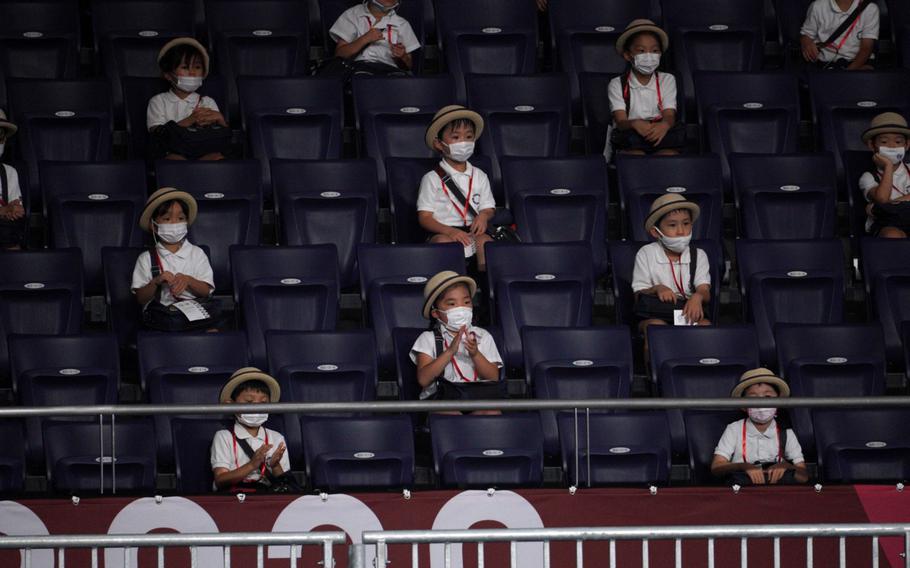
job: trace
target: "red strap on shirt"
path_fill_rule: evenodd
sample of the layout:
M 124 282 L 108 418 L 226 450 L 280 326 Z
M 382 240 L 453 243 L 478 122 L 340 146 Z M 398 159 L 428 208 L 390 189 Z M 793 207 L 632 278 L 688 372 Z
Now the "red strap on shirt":
M 749 420 L 744 418 L 743 422 L 742 433 L 742 447 L 743 463 L 749 463 L 746 456 L 747 455 L 746 448 L 746 425 Z M 782 462 L 784 458 L 784 448 L 781 447 L 782 443 L 780 425 L 775 422 L 777 431 L 778 445 L 778 463 Z
M 677 288 L 683 298 L 686 298 L 686 294 L 684 290 L 683 283 L 683 275 L 681 263 L 681 255 L 678 264 L 680 268 L 679 275 L 678 279 L 675 271 L 673 267 L 673 261 L 667 256 L 670 265 L 671 275 L 674 284 Z
M 467 378 L 467 377 L 461 370 L 457 362 L 455 354 L 453 356 L 451 362 L 456 373 L 463 381 L 468 382 L 473 382 L 477 381 L 477 373 L 476 368 L 473 369 L 474 375 L 472 379 Z M 444 349 L 447 349 L 449 345 L 443 336 L 443 345 Z
M 473 189 L 473 172 L 469 179 L 469 186 L 464 209 L 460 208 L 457 202 L 449 193 L 442 176 L 437 173 L 437 175 L 440 179 L 442 190 L 451 203 L 454 208 L 463 221 L 463 226 L 468 227 L 467 216 Z M 454 183 L 454 178 L 451 178 Z
M 823 49 L 832 49 L 835 53 L 839 52 L 842 47 L 853 31 L 858 24 L 860 19 L 863 18 L 861 14 L 857 16 L 851 25 L 844 34 L 839 42 L 835 47 L 830 44 L 823 46 Z

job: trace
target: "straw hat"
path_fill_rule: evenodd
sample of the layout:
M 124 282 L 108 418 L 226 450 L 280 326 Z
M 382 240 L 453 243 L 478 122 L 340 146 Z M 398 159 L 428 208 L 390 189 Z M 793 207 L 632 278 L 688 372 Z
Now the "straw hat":
M 635 19 L 629 23 L 622 34 L 618 38 L 616 42 L 616 51 L 623 56 L 625 44 L 629 37 L 637 33 L 644 32 L 651 32 L 657 35 L 660 41 L 662 51 L 666 51 L 669 46 L 669 39 L 667 33 L 659 27 L 652 21 L 648 19 Z
M 479 138 L 484 128 L 484 122 L 482 118 L 479 114 L 460 105 L 450 105 L 440 109 L 434 116 L 425 134 L 425 142 L 428 147 L 435 150 L 433 146 L 433 141 L 437 139 L 439 131 L 443 129 L 446 125 L 456 120 L 463 119 L 470 120 L 474 125 L 475 130 L 474 135 L 475 140 Z
M 697 204 L 687 200 L 679 194 L 669 193 L 661 196 L 654 200 L 652 204 L 648 215 L 645 220 L 644 225 L 645 231 L 649 232 L 652 227 L 665 215 L 673 211 L 681 209 L 689 210 L 691 213 L 693 225 L 700 215 L 700 208 Z
M 459 283 L 463 283 L 467 285 L 469 289 L 469 294 L 473 297 L 476 292 L 477 286 L 475 281 L 468 276 L 460 275 L 453 271 L 442 271 L 433 276 L 425 285 L 423 294 L 424 296 L 423 315 L 425 319 L 430 319 L 430 313 L 434 303 L 440 294 L 450 286 Z
M 149 196 L 140 218 L 139 223 L 140 227 L 147 232 L 150 231 L 151 218 L 158 206 L 167 201 L 176 199 L 182 201 L 187 205 L 188 212 L 187 225 L 192 225 L 195 220 L 197 213 L 197 204 L 195 199 L 189 194 L 171 187 L 167 187 L 159 189 Z
M 894 112 L 885 112 L 874 117 L 871 122 L 869 128 L 863 133 L 862 138 L 863 142 L 867 142 L 880 134 L 891 133 L 904 135 L 910 140 L 910 129 L 905 118 L 899 114 Z
M 220 395 L 220 403 L 231 402 L 233 391 L 241 384 L 248 381 L 256 380 L 261 381 L 266 384 L 270 392 L 270 402 L 273 403 L 279 402 L 280 398 L 281 390 L 280 386 L 274 378 L 255 367 L 245 367 L 234 372 L 229 380 L 222 389 Z
M 8 121 L 7 116 L 4 111 L 0 108 L 0 129 L 5 130 L 8 137 L 13 135 L 17 132 L 18 128 L 16 125 Z
M 756 384 L 763 383 L 771 385 L 777 390 L 779 397 L 790 397 L 790 389 L 786 382 L 772 373 L 768 368 L 756 368 L 743 373 L 738 384 L 734 388 L 731 393 L 731 397 L 736 398 L 742 397 L 747 389 Z
M 207 51 L 203 45 L 194 38 L 186 37 L 182 37 L 173 39 L 165 44 L 158 53 L 157 61 L 159 64 L 167 52 L 173 48 L 182 45 L 192 46 L 198 50 L 202 56 L 204 69 L 204 77 L 208 77 L 210 66 L 210 59 Z

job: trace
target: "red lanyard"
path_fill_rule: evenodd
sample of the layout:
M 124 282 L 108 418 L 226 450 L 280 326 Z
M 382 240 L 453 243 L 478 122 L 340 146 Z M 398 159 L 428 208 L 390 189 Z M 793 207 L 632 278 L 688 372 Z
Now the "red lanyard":
M 661 89 L 659 77 L 659 72 L 655 71 L 654 74 L 654 79 L 656 82 L 656 89 L 658 101 L 658 109 L 661 114 L 663 109 Z M 629 88 L 630 90 L 630 83 L 632 75 L 631 71 L 629 71 L 626 80 L 625 90 L 623 95 L 626 100 L 630 98 Z M 626 109 L 629 111 L 631 109 Z
M 465 202 L 464 209 L 461 209 L 455 199 L 449 194 L 442 176 L 439 176 L 441 183 L 442 190 L 446 196 L 450 201 L 458 214 L 462 218 L 464 226 L 468 226 L 467 219 L 468 211 L 473 188 L 473 172 L 469 179 L 469 188 Z M 450 178 L 455 181 L 454 177 Z
M 832 49 L 835 53 L 839 52 L 842 47 L 854 29 L 858 24 L 860 19 L 863 17 L 861 13 L 854 21 L 842 37 L 840 41 L 833 49 L 831 44 L 824 46 L 823 49 L 826 48 Z
M 456 358 L 457 352 L 452 358 L 452 363 L 457 375 L 465 382 L 475 382 L 477 379 L 477 373 L 476 368 L 473 369 L 474 375 L 472 379 L 467 378 L 467 377 L 461 370 L 457 362 Z M 448 349 L 448 344 L 443 335 L 443 345 L 444 349 Z
M 385 27 L 387 38 L 389 43 L 392 44 L 392 32 L 395 25 L 389 24 Z M 367 21 L 370 29 L 374 27 L 374 23 L 369 16 L 363 16 Z M 377 25 L 381 19 L 376 21 Z
M 233 443 L 233 450 L 235 462 L 235 469 L 240 467 L 238 460 L 237 443 L 237 438 L 236 433 L 232 431 Z M 266 466 L 264 461 L 260 468 L 260 475 L 265 477 Z M 268 432 L 269 431 L 265 430 L 265 439 L 264 443 L 266 446 L 269 442 Z
M 746 425 L 749 420 L 744 418 L 742 429 L 742 454 L 744 463 L 749 463 L 747 459 L 746 444 L 747 437 L 746 434 Z M 781 447 L 781 437 L 780 426 L 775 422 L 777 431 L 778 445 L 778 463 L 784 460 L 784 448 Z
M 679 279 L 677 280 L 676 272 L 673 267 L 673 261 L 667 257 L 670 265 L 671 275 L 673 282 L 676 286 L 680 293 L 683 298 L 687 297 L 683 286 L 683 275 L 681 261 L 681 256 L 678 264 L 680 268 Z

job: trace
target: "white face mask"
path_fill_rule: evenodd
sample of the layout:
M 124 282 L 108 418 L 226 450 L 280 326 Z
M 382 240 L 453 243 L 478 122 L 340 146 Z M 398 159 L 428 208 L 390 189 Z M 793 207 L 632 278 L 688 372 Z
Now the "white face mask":
M 650 75 L 656 71 L 660 63 L 661 55 L 660 53 L 639 53 L 634 56 L 633 62 L 633 66 L 636 71 L 644 75 Z
M 689 246 L 691 239 L 691 234 L 686 236 L 678 237 L 667 237 L 658 229 L 656 229 L 660 236 L 659 239 L 662 245 L 667 249 L 678 254 L 682 254 Z
M 158 237 L 164 242 L 168 244 L 175 244 L 180 242 L 187 237 L 187 222 L 178 222 L 180 223 L 155 224 Z
M 749 408 L 747 411 L 749 418 L 754 422 L 760 424 L 764 424 L 769 422 L 773 419 L 777 412 L 776 408 Z
M 470 327 L 473 320 L 473 312 L 472 308 L 464 307 L 457 307 L 441 312 L 445 314 L 447 322 L 443 323 L 447 329 L 454 332 L 458 331 L 464 326 Z
M 399 1 L 391 5 L 387 6 L 383 4 L 377 0 L 372 0 L 372 4 L 384 13 L 388 13 L 395 9 L 399 6 Z
M 905 154 L 905 147 L 888 147 L 880 146 L 878 149 L 878 154 L 890 160 L 895 165 L 899 164 L 903 161 Z
M 176 84 L 177 88 L 185 92 L 192 93 L 201 87 L 203 82 L 203 77 L 185 76 L 178 76 Z
M 471 141 L 464 141 L 450 144 L 446 144 L 448 150 L 448 154 L 451 159 L 457 162 L 467 162 L 473 154 L 475 145 L 475 142 Z
M 267 421 L 269 415 L 266 413 L 251 413 L 247 414 L 242 414 L 236 415 L 237 420 L 243 425 L 251 427 L 259 427 Z

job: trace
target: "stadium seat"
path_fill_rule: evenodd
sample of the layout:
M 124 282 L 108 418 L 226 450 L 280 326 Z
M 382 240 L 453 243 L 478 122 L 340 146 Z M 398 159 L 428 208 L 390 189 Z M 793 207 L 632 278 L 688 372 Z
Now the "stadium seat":
M 400 400 L 418 400 L 421 389 L 418 383 L 416 373 L 416 365 L 410 360 L 410 351 L 420 334 L 428 330 L 427 326 L 421 327 L 397 327 L 392 330 L 392 337 L 396 369 L 396 376 Z
M 240 291 L 247 281 L 258 279 L 278 279 L 297 278 L 305 282 L 311 280 L 319 281 L 338 280 L 337 253 L 334 245 L 285 246 L 281 247 L 233 245 L 230 249 L 231 270 L 234 287 L 234 303 L 240 303 Z
M 112 431 L 111 422 L 106 420 L 102 428 L 96 421 L 81 421 L 57 419 L 44 419 L 43 431 L 47 478 L 48 482 L 57 492 L 80 494 L 87 491 L 109 492 L 116 487 L 116 491 L 154 491 L 157 471 L 154 445 L 148 442 L 154 438 L 154 428 L 150 417 L 118 417 Z M 99 430 L 103 446 L 99 450 Z
M 101 251 L 102 264 L 105 286 L 105 295 L 108 326 L 116 334 L 121 350 L 136 346 L 136 335 L 141 325 L 141 312 L 140 307 L 131 289 L 132 274 L 138 257 L 145 249 L 141 248 L 127 248 L 103 247 Z
M 217 40 L 222 34 L 234 32 L 256 32 L 254 37 L 270 37 L 288 32 L 309 33 L 309 9 L 305 0 L 205 0 L 204 5 L 205 20 L 209 42 L 209 50 L 213 52 Z
M 598 155 L 603 152 L 608 128 L 612 125 L 613 119 L 608 97 L 603 95 L 608 91 L 609 82 L 617 75 L 612 73 L 601 73 L 583 72 L 578 75 L 581 102 L 582 120 L 584 127 L 585 153 L 589 155 Z
M 734 411 L 718 411 L 687 410 L 683 412 L 688 449 L 690 471 L 691 475 L 690 480 L 697 485 L 718 484 L 721 480 L 713 476 L 710 471 L 710 466 L 713 459 L 715 449 L 727 425 L 741 419 L 745 416 L 742 412 Z
M 562 411 L 559 415 L 559 430 L 563 471 L 571 484 L 575 486 L 622 485 L 664 485 L 669 482 L 671 458 L 670 434 L 666 413 L 658 411 L 578 414 L 577 427 L 574 413 Z
M 414 479 L 414 446 L 411 421 L 405 415 L 391 416 L 380 415 L 375 417 L 308 417 L 302 419 L 303 443 L 307 476 L 314 488 L 334 491 L 351 488 L 410 488 Z
M 740 217 L 740 234 L 746 239 L 800 239 L 831 238 L 835 237 L 837 188 L 834 157 L 829 154 L 789 154 L 772 156 L 757 154 L 738 154 L 730 156 L 734 194 Z
M 232 292 L 229 253 L 230 246 L 235 244 L 256 245 L 260 243 L 263 202 L 260 187 L 260 164 L 254 160 L 221 161 L 217 162 L 162 160 L 155 163 L 156 180 L 160 187 L 175 187 L 188 192 L 195 197 L 199 206 L 198 215 L 188 233 L 192 242 L 205 244 L 209 247 L 217 293 L 228 293 Z
M 537 399 L 588 399 L 627 398 L 630 394 L 632 375 L 632 351 L 629 330 L 624 326 L 605 327 L 554 328 L 550 327 L 526 327 L 521 330 L 524 361 L 525 379 L 529 389 Z M 557 424 L 557 411 L 540 411 L 545 453 L 553 457 L 559 453 L 559 438 Z
M 608 244 L 608 251 L 611 267 L 613 292 L 616 317 L 616 323 L 630 325 L 636 322 L 634 315 L 634 295 L 631 288 L 635 257 L 639 249 L 648 243 L 641 242 L 619 241 L 613 241 Z M 718 322 L 719 296 L 720 287 L 724 274 L 724 263 L 722 247 L 720 241 L 708 240 L 695 240 L 691 243 L 704 250 L 709 259 L 712 288 L 712 300 L 706 316 L 713 322 Z M 635 328 L 634 333 L 639 333 Z
M 501 163 L 504 190 L 522 242 L 537 243 L 570 242 L 579 241 L 588 243 L 592 250 L 596 274 L 603 274 L 606 270 L 606 249 L 608 181 L 606 165 L 599 156 L 582 158 L 506 159 Z
M 906 432 L 906 425 L 910 419 L 910 413 L 904 408 L 865 408 L 837 409 L 822 408 L 813 410 L 812 416 L 818 451 L 818 465 L 824 482 L 859 483 L 878 483 L 898 481 L 906 481 L 910 476 L 910 440 Z
M 693 238 L 720 240 L 722 233 L 722 207 L 724 188 L 720 158 L 716 155 L 696 156 L 664 156 L 654 157 L 621 155 L 616 158 L 620 203 L 627 224 L 624 233 L 633 241 L 648 241 L 653 238 L 644 230 L 644 221 L 654 200 L 665 193 L 678 193 L 700 206 L 700 216 L 693 229 Z M 657 168 L 657 159 L 662 160 Z
M 80 44 L 80 31 L 79 2 L 75 0 L 11 0 L 0 3 L 0 37 L 24 37 L 30 39 L 39 39 L 45 37 L 64 37 L 73 39 L 76 46 Z
M 367 160 L 328 160 L 316 161 L 294 160 L 274 160 L 271 166 L 275 208 L 279 221 L 279 242 L 289 245 L 312 245 L 333 242 L 337 248 L 340 266 L 340 284 L 344 290 L 355 285 L 357 280 L 357 244 L 375 242 L 377 207 L 377 189 L 374 164 Z
M 92 29 L 94 36 L 94 49 L 98 53 L 105 39 L 120 37 L 152 38 L 180 33 L 184 36 L 193 36 L 195 18 L 193 0 L 91 0 Z
M 423 302 L 423 288 L 427 280 L 437 273 L 446 270 L 464 273 L 465 265 L 462 247 L 456 243 L 442 244 L 391 245 L 369 244 L 358 245 L 358 252 L 361 298 L 364 311 L 364 319 L 376 335 L 379 363 L 379 367 L 385 371 L 393 371 L 395 367 L 392 334 L 394 329 L 400 327 L 420 327 L 427 323 L 421 314 Z
M 750 326 L 698 326 L 694 327 L 650 326 L 648 330 L 648 342 L 650 359 L 651 379 L 661 396 L 669 398 L 723 398 L 728 396 L 744 371 L 759 367 L 759 352 L 755 330 Z M 686 433 L 682 410 L 675 409 L 667 411 L 674 453 L 682 455 L 686 452 Z
M 868 235 L 865 226 L 867 220 L 866 207 L 868 202 L 859 186 L 859 181 L 862 175 L 873 167 L 872 154 L 867 148 L 863 151 L 845 151 L 842 157 L 844 172 L 844 189 L 849 209 L 849 217 L 850 237 L 857 240 L 864 236 Z
M 839 323 L 843 317 L 844 271 L 843 251 L 840 242 L 834 239 L 776 241 L 762 240 L 737 240 L 735 244 L 740 273 L 740 290 L 743 295 L 744 313 L 749 321 L 754 321 L 759 341 L 761 363 L 773 365 L 776 359 L 773 329 L 779 323 Z
M 210 453 L 215 432 L 233 427 L 233 422 L 219 417 L 197 418 L 184 418 L 176 417 L 171 419 L 172 442 L 175 465 L 177 490 L 182 494 L 208 494 L 212 493 L 214 480 L 210 457 Z
M 77 67 L 77 53 L 72 39 L 61 37 L 26 38 L 22 37 L 0 37 L 0 77 L 20 79 L 68 79 L 74 77 Z
M 534 486 L 541 484 L 543 463 L 542 433 L 538 413 L 514 414 L 505 415 L 465 416 L 430 415 L 429 422 L 432 440 L 434 469 L 438 480 L 445 486 L 470 487 Z
M 25 484 L 26 465 L 25 450 L 26 440 L 22 423 L 19 419 L 1 419 L 0 424 L 0 435 L 5 441 L 0 452 L 0 493 L 7 495 L 23 491 Z
M 271 331 L 266 333 L 268 368 L 282 387 L 282 401 L 293 402 L 357 402 L 375 399 L 377 380 L 376 340 L 371 330 L 352 330 L 348 331 Z M 294 464 L 301 462 L 306 445 L 303 441 L 301 429 L 305 427 L 299 414 L 283 414 L 284 427 L 281 431 L 287 440 L 289 455 Z
M 0 251 L 0 265 L 3 269 L 0 273 L 0 384 L 9 385 L 9 357 L 7 338 L 14 334 L 33 335 L 60 335 L 77 333 L 81 330 L 83 291 L 82 258 L 79 249 L 68 249 L 21 251 Z
M 46 218 L 50 227 L 50 244 L 55 248 L 75 247 L 82 250 L 84 266 L 85 290 L 88 295 L 101 295 L 104 291 L 101 251 L 103 247 L 133 247 L 142 245 L 142 234 L 138 225 L 138 220 L 146 200 L 146 181 L 144 164 L 140 162 L 100 162 L 96 163 L 42 162 L 39 168 Z
M 786 61 L 793 62 L 802 61 L 800 50 L 800 31 L 812 0 L 773 0 L 773 5 L 778 31 L 778 42 L 784 49 Z
M 489 296 L 495 308 L 493 321 L 502 327 L 505 343 L 499 347 L 507 367 L 520 368 L 523 364 L 521 331 L 524 326 L 575 327 L 591 325 L 594 280 L 593 263 L 590 246 L 580 243 L 538 244 L 508 244 L 501 242 L 491 242 L 485 246 Z
M 910 321 L 910 267 L 906 261 L 910 252 L 910 242 L 905 239 L 882 239 L 867 237 L 860 240 L 862 264 L 869 312 L 881 325 L 884 335 L 885 348 L 889 365 L 898 368 L 903 368 L 903 355 L 900 339 L 900 329 L 902 322 Z

